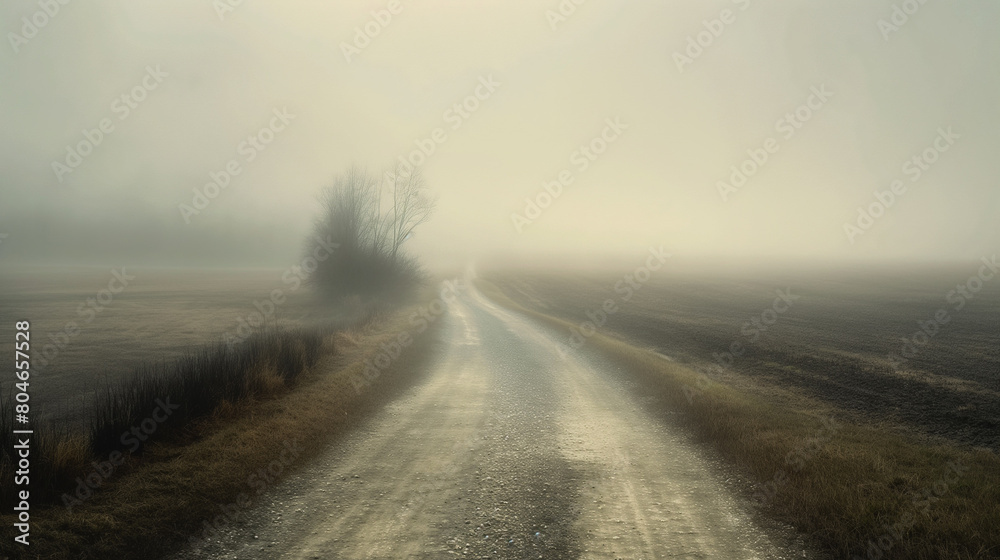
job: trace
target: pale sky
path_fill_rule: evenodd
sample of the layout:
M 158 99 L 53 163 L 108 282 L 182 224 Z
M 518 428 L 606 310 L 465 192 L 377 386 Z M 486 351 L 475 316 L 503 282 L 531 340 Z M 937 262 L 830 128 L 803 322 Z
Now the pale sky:
M 385 26 L 373 19 L 396 2 L 247 1 L 220 16 L 212 0 L 70 2 L 49 18 L 34 0 L 10 0 L 0 7 L 0 187 L 0 262 L 49 261 L 100 263 L 284 265 L 295 260 L 318 209 L 317 194 L 352 163 L 379 171 L 442 128 L 421 170 L 439 201 L 435 217 L 412 239 L 410 250 L 434 264 L 499 254 L 584 256 L 639 251 L 665 244 L 675 255 L 906 259 L 977 258 L 995 253 L 1000 239 L 1000 3 L 930 0 L 912 14 L 895 13 L 892 1 L 587 1 L 558 21 L 559 1 L 467 0 L 402 0 Z M 235 158 L 241 173 L 198 214 L 185 217 L 179 207 Z M 520 233 L 511 219 L 566 169 L 573 181 Z M 69 173 L 52 168 L 106 118 L 114 129 Z M 889 191 L 897 178 L 906 190 L 879 216 L 849 237 L 844 224 L 858 225 L 858 208 L 880 204 L 872 191 Z M 748 150 L 769 159 L 724 201 L 718 186 L 749 158 Z M 243 140 L 274 122 L 282 127 L 251 162 Z M 606 141 L 584 170 L 577 150 L 603 135 Z M 811 103 L 800 129 L 778 123 L 783 116 Z M 479 92 L 467 119 L 448 110 Z M 143 100 L 132 108 L 114 100 L 138 87 Z M 378 31 L 366 44 L 354 38 L 366 25 Z M 24 18 L 46 22 L 34 34 Z M 609 118 L 628 129 L 606 129 Z M 706 46 L 685 53 L 699 37 Z M 295 117 L 274 121 L 275 110 Z

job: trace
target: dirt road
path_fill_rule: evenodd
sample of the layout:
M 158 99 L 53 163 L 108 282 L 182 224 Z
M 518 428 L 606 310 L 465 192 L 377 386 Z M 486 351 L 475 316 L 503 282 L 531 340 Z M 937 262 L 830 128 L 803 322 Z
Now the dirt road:
M 595 558 L 620 559 L 689 558 L 748 559 L 803 558 L 803 551 L 782 535 L 761 529 L 752 520 L 747 506 L 732 494 L 720 469 L 679 432 L 651 415 L 617 377 L 607 374 L 608 365 L 578 356 L 560 359 L 552 335 L 529 320 L 498 308 L 474 292 L 464 295 L 445 318 L 448 343 L 426 381 L 381 411 L 323 456 L 275 486 L 237 526 L 218 539 L 187 550 L 176 558 L 305 559 L 495 558 Z

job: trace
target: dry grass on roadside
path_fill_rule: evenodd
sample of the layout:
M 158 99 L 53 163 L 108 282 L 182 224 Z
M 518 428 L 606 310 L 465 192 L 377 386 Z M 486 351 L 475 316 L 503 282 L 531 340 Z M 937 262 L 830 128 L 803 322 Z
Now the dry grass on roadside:
M 268 390 L 257 394 L 217 400 L 209 414 L 192 421 L 172 437 L 147 444 L 142 457 L 131 458 L 89 497 L 70 511 L 60 505 L 43 508 L 33 506 L 30 555 L 11 548 L 12 538 L 5 538 L 2 552 L 26 558 L 64 559 L 157 558 L 169 550 L 165 543 L 179 543 L 204 536 L 206 528 L 233 522 L 224 512 L 239 512 L 252 505 L 259 487 L 248 484 L 250 475 L 292 454 L 282 452 L 289 447 L 302 448 L 291 462 L 281 465 L 279 480 L 295 470 L 352 423 L 413 382 L 420 363 L 429 356 L 435 338 L 430 332 L 420 335 L 389 369 L 358 394 L 350 379 L 361 372 L 361 362 L 383 343 L 405 328 L 405 311 L 393 314 L 381 313 L 364 326 L 323 336 L 315 365 L 301 372 L 294 386 L 285 384 L 274 363 L 266 363 L 259 378 Z M 67 460 L 78 459 L 79 449 L 67 451 Z M 9 528 L 14 518 L 4 514 L 0 521 Z M 75 482 L 59 491 L 73 492 Z M 249 496 L 250 504 L 245 504 L 240 495 Z
M 806 400 L 798 410 L 782 408 L 719 383 L 707 383 L 695 371 L 663 359 L 655 353 L 599 333 L 589 338 L 586 345 L 618 362 L 639 379 L 646 390 L 654 391 L 674 410 L 682 412 L 688 426 L 750 480 L 758 484 L 747 493 L 762 514 L 794 526 L 835 558 L 869 558 L 869 546 L 883 547 L 870 558 L 937 559 L 959 560 L 1000 557 L 1000 458 L 989 451 L 930 444 L 886 428 L 845 423 L 823 430 L 821 415 Z M 496 302 L 559 329 L 571 329 L 571 323 L 524 307 L 506 296 L 498 286 L 479 279 L 477 287 Z

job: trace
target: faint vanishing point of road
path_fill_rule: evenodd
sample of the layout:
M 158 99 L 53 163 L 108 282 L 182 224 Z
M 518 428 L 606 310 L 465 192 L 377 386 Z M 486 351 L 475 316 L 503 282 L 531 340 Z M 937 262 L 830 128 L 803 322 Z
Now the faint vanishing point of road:
M 328 452 L 275 487 L 261 504 L 223 538 L 184 552 L 176 558 L 302 559 L 513 558 L 689 558 L 748 559 L 803 558 L 802 546 L 791 547 L 789 538 L 760 529 L 752 520 L 749 509 L 722 481 L 721 469 L 690 443 L 687 437 L 648 413 L 619 379 L 605 373 L 610 367 L 578 356 L 560 359 L 552 336 L 528 320 L 494 306 L 475 291 L 453 306 L 443 333 L 446 345 L 427 380 L 371 418 Z

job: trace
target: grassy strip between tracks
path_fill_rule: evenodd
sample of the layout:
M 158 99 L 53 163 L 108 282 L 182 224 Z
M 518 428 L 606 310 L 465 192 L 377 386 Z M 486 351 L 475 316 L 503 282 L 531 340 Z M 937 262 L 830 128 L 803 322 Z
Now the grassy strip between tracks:
M 298 469 L 353 422 L 375 410 L 400 391 L 410 386 L 433 349 L 435 323 L 425 332 L 416 334 L 407 320 L 412 307 L 374 319 L 365 325 L 324 336 L 317 364 L 303 372 L 294 384 L 275 386 L 264 395 L 236 402 L 222 402 L 210 415 L 194 421 L 160 441 L 151 436 L 141 457 L 126 459 L 93 493 L 70 510 L 61 505 L 31 507 L 30 547 L 14 544 L 11 531 L 14 520 L 6 503 L 0 519 L 4 527 L 0 558 L 65 559 L 158 558 L 192 539 L 214 538 L 260 499 L 262 493 Z M 414 335 L 377 377 L 370 372 L 364 385 L 365 361 L 372 360 L 382 345 L 398 341 L 401 333 Z M 75 485 L 64 490 L 74 495 Z
M 761 514 L 795 527 L 827 554 L 835 558 L 971 559 L 1000 557 L 1000 459 L 992 452 L 931 443 L 881 427 L 825 420 L 805 399 L 795 410 L 708 380 L 696 371 L 664 359 L 656 353 L 599 332 L 586 339 L 586 347 L 600 352 L 623 366 L 648 391 L 657 393 L 665 404 L 679 412 L 693 431 L 739 470 L 740 474 L 754 483 L 746 492 Z M 494 302 L 570 334 L 578 326 L 519 304 L 497 285 L 477 279 L 477 287 Z

